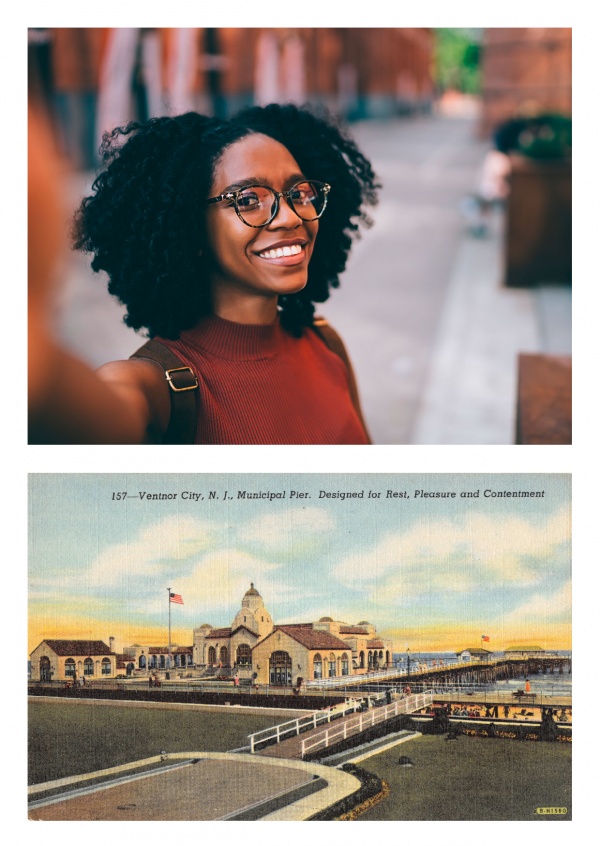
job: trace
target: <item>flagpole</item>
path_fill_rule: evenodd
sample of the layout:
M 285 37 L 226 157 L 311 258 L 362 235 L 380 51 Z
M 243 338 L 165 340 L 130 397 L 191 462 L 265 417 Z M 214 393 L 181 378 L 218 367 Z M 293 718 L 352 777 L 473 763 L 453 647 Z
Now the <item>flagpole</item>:
M 171 609 L 170 611 L 171 603 L 171 587 L 167 588 L 168 594 L 168 657 L 168 668 L 170 671 L 171 665 Z

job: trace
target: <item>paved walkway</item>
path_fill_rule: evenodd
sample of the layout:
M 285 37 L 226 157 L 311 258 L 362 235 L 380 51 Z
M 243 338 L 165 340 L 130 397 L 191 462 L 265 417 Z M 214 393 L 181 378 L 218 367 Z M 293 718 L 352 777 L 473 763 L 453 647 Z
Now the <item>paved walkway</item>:
M 69 798 L 54 798 L 29 810 L 29 818 L 37 820 L 108 820 L 112 821 L 163 820 L 274 819 L 293 821 L 306 819 L 360 788 L 358 779 L 342 771 L 312 763 L 271 760 L 245 754 L 190 752 L 168 755 L 168 763 L 178 762 L 190 764 L 165 772 L 158 770 L 139 775 L 133 774 L 105 784 L 91 786 L 80 795 L 73 795 Z M 51 789 L 52 783 L 37 786 L 38 790 Z M 159 759 L 136 762 L 143 767 Z

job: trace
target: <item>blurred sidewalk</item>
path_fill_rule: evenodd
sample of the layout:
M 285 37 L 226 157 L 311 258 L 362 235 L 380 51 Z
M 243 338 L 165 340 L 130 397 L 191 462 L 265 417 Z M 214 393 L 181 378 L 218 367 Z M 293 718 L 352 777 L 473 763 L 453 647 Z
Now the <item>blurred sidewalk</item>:
M 517 356 L 523 352 L 571 354 L 571 288 L 566 286 L 541 286 L 530 290 L 501 288 L 502 265 L 503 215 L 498 212 L 492 219 L 488 236 L 482 240 L 466 234 L 460 243 L 450 280 L 427 375 L 413 428 L 411 442 L 423 444 L 493 444 L 514 443 L 517 387 Z
M 458 209 L 462 198 L 475 190 L 488 144 L 475 139 L 473 114 L 451 119 L 435 117 L 377 127 L 373 123 L 360 125 L 353 134 L 370 157 L 385 187 L 374 216 L 378 225 L 357 244 L 341 288 L 323 309 L 347 341 L 356 369 L 367 420 L 375 443 L 456 444 L 514 444 L 517 388 L 517 355 L 522 352 L 571 353 L 571 287 L 552 286 L 526 290 L 503 288 L 503 213 L 492 214 L 488 234 L 481 238 L 472 237 Z
M 474 138 L 474 115 L 426 116 L 383 122 L 371 121 L 351 126 L 352 134 L 371 161 L 384 187 L 373 215 L 376 225 L 355 243 L 340 289 L 319 309 L 343 335 L 355 366 L 365 412 L 375 444 L 513 443 L 516 403 L 517 355 L 521 352 L 570 353 L 571 288 L 509 289 L 502 288 L 502 216 L 495 215 L 486 238 L 472 238 L 459 211 L 461 198 L 475 190 L 488 144 Z M 90 271 L 88 255 L 68 254 L 58 275 L 64 283 L 59 305 L 58 331 L 67 346 L 94 366 L 115 358 L 127 358 L 144 340 L 122 324 L 123 309 L 108 296 L 104 279 Z M 69 201 L 73 209 L 88 190 L 90 174 L 72 178 Z

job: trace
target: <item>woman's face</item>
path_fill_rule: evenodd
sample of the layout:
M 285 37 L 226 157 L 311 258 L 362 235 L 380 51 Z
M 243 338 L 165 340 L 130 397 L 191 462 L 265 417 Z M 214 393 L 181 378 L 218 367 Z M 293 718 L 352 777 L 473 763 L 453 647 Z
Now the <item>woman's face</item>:
M 207 206 L 207 231 L 212 269 L 212 286 L 214 299 L 221 303 L 229 297 L 265 298 L 276 301 L 278 295 L 294 293 L 303 289 L 307 283 L 308 267 L 318 230 L 318 221 L 305 221 L 299 218 L 284 199 L 280 199 L 277 216 L 263 228 L 251 228 L 240 220 L 232 203 L 226 200 Z M 298 164 L 285 146 L 264 134 L 250 134 L 227 147 L 216 166 L 210 196 L 214 197 L 239 187 L 238 182 L 250 180 L 283 193 L 303 178 L 310 178 L 312 174 L 303 174 Z M 284 250 L 288 255 L 281 255 L 283 247 L 293 248 Z

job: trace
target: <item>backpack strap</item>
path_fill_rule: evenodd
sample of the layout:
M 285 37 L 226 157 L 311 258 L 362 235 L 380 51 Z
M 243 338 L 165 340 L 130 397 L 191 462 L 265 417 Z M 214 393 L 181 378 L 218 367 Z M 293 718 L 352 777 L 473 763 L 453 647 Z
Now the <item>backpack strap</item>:
M 362 424 L 369 443 L 372 443 L 370 437 L 362 412 L 357 385 L 351 362 L 344 344 L 341 338 L 338 334 L 331 326 L 326 319 L 316 315 L 313 321 L 312 328 L 321 338 L 328 348 L 342 359 L 347 369 L 350 396 L 353 405 Z
M 199 386 L 197 377 L 192 368 L 186 365 L 169 349 L 163 344 L 155 340 L 150 340 L 130 356 L 130 358 L 142 358 L 154 361 L 162 368 L 170 389 L 171 407 L 171 412 L 167 429 L 161 441 L 165 444 L 195 444 L 198 421 Z

